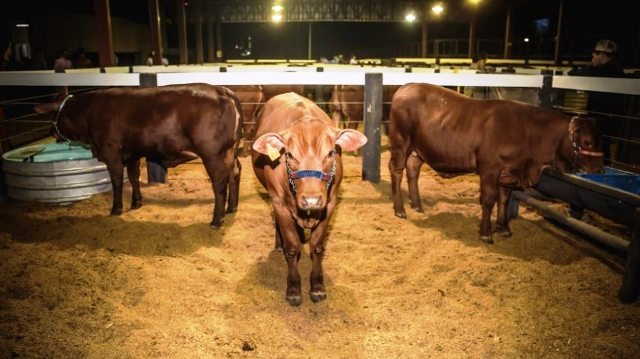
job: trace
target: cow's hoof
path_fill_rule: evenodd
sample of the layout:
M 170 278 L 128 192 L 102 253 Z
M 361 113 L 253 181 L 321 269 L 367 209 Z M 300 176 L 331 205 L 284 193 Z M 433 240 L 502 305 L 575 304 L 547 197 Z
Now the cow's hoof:
M 131 207 L 132 210 L 138 209 L 142 207 L 142 203 L 134 203 L 136 204 L 132 204 Z
M 481 235 L 480 238 L 481 241 L 488 244 L 494 244 L 494 242 L 491 235 Z
M 226 213 L 235 213 L 237 211 L 237 207 L 229 207 L 231 208 L 227 208 Z
M 326 292 L 322 291 L 317 291 L 319 292 L 311 292 L 310 295 L 311 300 L 315 303 L 317 303 L 321 301 L 326 299 L 327 295 Z
M 290 296 L 287 296 L 286 299 L 288 303 L 292 306 L 297 306 L 301 305 L 302 301 L 302 297 L 299 295 L 294 295 Z
M 112 209 L 110 213 L 111 216 L 118 216 L 122 214 L 122 209 Z
M 512 236 L 512 232 L 509 230 L 502 230 L 499 232 L 500 234 L 503 238 L 508 238 Z
M 213 220 L 210 224 L 210 226 L 217 229 L 221 227 L 224 221 L 222 220 Z
M 424 213 L 424 209 L 420 206 L 421 207 L 412 207 L 414 211 L 421 213 Z
M 406 219 L 407 217 L 406 212 L 395 212 L 395 215 L 396 217 Z

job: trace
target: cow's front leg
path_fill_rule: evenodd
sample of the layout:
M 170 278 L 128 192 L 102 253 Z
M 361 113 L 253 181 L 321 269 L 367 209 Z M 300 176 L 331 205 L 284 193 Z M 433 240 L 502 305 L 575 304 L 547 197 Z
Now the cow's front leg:
M 421 203 L 418 186 L 418 181 L 421 167 L 423 163 L 422 159 L 413 151 L 407 158 L 406 165 L 406 170 L 411 206 L 415 211 L 420 212 L 424 212 L 424 210 Z
M 283 252 L 288 268 L 286 294 L 285 298 L 291 306 L 298 306 L 302 303 L 301 288 L 301 278 L 298 269 L 298 264 L 301 253 L 301 241 L 299 235 L 300 232 L 304 233 L 299 229 L 297 224 L 289 212 L 280 201 L 274 199 L 272 203 L 274 210 L 276 226 L 281 236 L 283 248 Z
M 401 187 L 402 177 L 406 161 L 406 150 L 398 148 L 393 148 L 391 152 L 391 157 L 389 163 L 389 168 L 391 175 L 391 183 L 394 212 L 397 217 L 403 218 L 407 217 L 403 204 L 401 192 Z
M 327 219 L 323 220 L 312 232 L 309 244 L 310 256 L 312 262 L 312 266 L 310 276 L 310 297 L 313 302 L 319 302 L 327 298 L 327 293 L 324 285 L 323 268 L 323 263 L 327 234 L 328 219 L 331 216 L 327 216 Z
M 492 234 L 491 217 L 492 211 L 498 197 L 498 191 L 497 176 L 490 174 L 481 174 L 480 179 L 480 201 L 482 209 L 480 228 L 480 240 L 491 245 L 493 243 Z
M 123 164 L 119 161 L 106 159 L 104 161 L 107 167 L 110 177 L 112 187 L 113 197 L 112 204 L 111 215 L 121 215 L 123 208 L 122 196 L 123 182 L 123 173 L 124 169 Z
M 509 226 L 509 219 L 507 215 L 507 205 L 512 191 L 511 188 L 500 186 L 498 187 L 499 193 L 498 205 L 497 222 L 497 229 L 501 236 L 505 238 L 511 237 L 512 233 Z
M 130 183 L 132 187 L 132 194 L 131 209 L 139 209 L 142 205 L 142 195 L 141 195 L 139 179 L 140 173 L 140 160 L 127 164 L 127 173 Z

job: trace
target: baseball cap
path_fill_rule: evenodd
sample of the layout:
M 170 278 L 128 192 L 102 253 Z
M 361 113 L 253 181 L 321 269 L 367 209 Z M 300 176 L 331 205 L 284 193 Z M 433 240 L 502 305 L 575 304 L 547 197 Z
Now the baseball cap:
M 616 53 L 617 51 L 617 46 L 615 42 L 611 40 L 607 39 L 598 41 L 593 50 L 595 52 L 602 52 L 610 54 Z

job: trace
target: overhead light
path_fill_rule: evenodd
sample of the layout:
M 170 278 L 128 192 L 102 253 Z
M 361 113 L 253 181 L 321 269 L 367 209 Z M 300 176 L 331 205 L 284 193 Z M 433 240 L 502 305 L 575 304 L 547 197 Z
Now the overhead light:
M 271 18 L 273 22 L 274 22 L 278 23 L 282 21 L 282 15 L 280 14 L 273 14 Z
M 19 23 L 15 25 L 18 28 L 28 28 L 29 26 L 29 24 L 23 23 Z
M 439 15 L 444 11 L 444 7 L 440 4 L 437 4 L 433 6 L 431 10 L 435 15 Z
M 414 22 L 416 20 L 416 16 L 414 12 L 410 12 L 405 16 L 405 20 L 410 23 Z
M 524 40 L 524 42 L 529 42 L 529 38 L 527 37 L 525 37 Z
M 279 4 L 277 4 L 272 6 L 272 10 L 275 12 L 281 12 L 283 10 L 283 6 Z

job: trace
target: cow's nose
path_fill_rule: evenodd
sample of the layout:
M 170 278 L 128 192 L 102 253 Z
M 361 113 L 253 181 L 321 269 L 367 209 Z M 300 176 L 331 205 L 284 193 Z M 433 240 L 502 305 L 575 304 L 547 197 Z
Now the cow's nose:
M 302 199 L 302 204 L 304 209 L 312 209 L 321 208 L 322 206 L 322 200 L 321 196 L 304 196 L 303 194 Z

